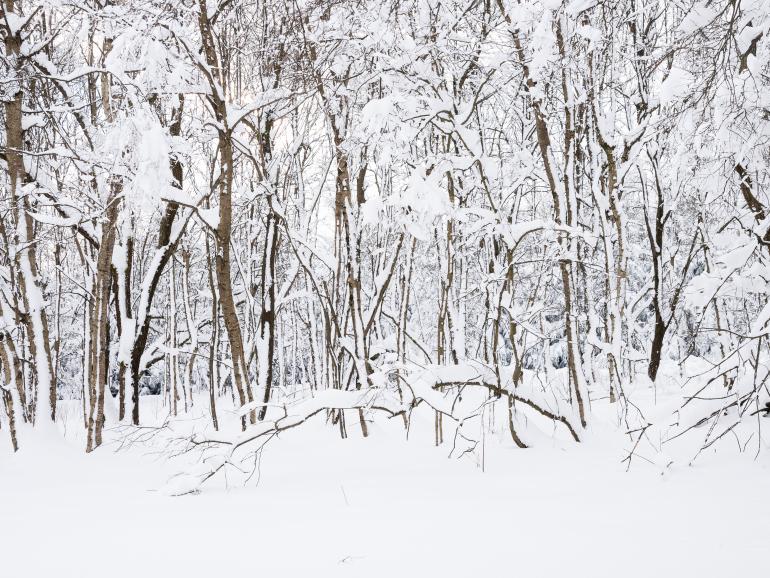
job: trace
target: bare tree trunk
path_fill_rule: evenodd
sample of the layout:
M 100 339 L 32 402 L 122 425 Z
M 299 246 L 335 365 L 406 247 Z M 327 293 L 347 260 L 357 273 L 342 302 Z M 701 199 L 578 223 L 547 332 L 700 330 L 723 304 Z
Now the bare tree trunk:
M 117 317 L 121 322 L 121 333 L 119 337 L 120 344 L 118 364 L 119 412 L 119 420 L 123 421 L 125 417 L 126 403 L 126 391 L 130 376 L 129 368 L 130 356 L 124 360 L 123 356 L 127 353 L 124 349 L 124 343 L 129 337 L 132 346 L 135 340 L 135 328 L 130 298 L 131 292 L 131 279 L 134 251 L 134 244 L 133 231 L 129 231 L 126 240 L 125 260 L 122 271 L 117 271 L 120 287 L 116 296 L 116 305 Z
M 112 282 L 112 268 L 111 263 L 115 240 L 115 232 L 118 215 L 120 184 L 114 181 L 111 186 L 110 199 L 107 206 L 97 258 L 97 264 L 93 295 L 93 305 L 91 313 L 91 350 L 90 354 L 91 364 L 89 387 L 91 393 L 89 413 L 86 451 L 90 452 L 101 444 L 104 421 L 104 410 L 105 396 L 108 389 L 109 367 L 109 306 Z
M 210 410 L 212 421 L 215 431 L 219 430 L 218 423 L 216 405 L 216 396 L 218 388 L 218 363 L 217 359 L 219 338 L 219 303 L 214 276 L 209 239 L 207 235 L 206 242 L 206 260 L 208 272 L 208 278 L 211 295 L 211 336 L 209 344 L 209 394 Z
M 21 376 L 17 360 L 14 360 L 14 354 L 6 346 L 8 340 L 4 335 L 0 335 L 0 380 L 0 391 L 2 394 L 3 402 L 8 420 L 10 440 L 15 453 L 19 448 L 18 440 L 16 430 L 16 408 L 20 406 L 17 399 L 18 381 Z
M 30 353 L 34 361 L 32 368 L 38 393 L 37 400 L 45 400 L 41 410 L 45 412 L 45 420 L 55 421 L 57 398 L 50 347 L 48 321 L 45 312 L 45 300 L 41 289 L 42 285 L 38 270 L 35 252 L 37 245 L 34 238 L 33 223 L 30 211 L 29 197 L 21 194 L 21 187 L 28 179 L 24 166 L 25 133 L 22 122 L 23 88 L 24 77 L 22 69 L 24 58 L 21 53 L 21 39 L 19 30 L 3 30 L 5 54 L 14 58 L 16 65 L 14 85 L 5 88 L 6 92 L 11 91 L 13 95 L 4 103 L 6 127 L 6 157 L 11 205 L 11 211 L 16 229 L 13 235 L 14 244 L 20 248 L 15 257 L 15 267 L 18 274 L 18 288 L 21 294 L 24 311 L 23 321 L 27 332 Z M 16 0 L 5 0 L 5 12 L 12 15 L 20 22 L 23 18 Z
M 219 297 L 225 328 L 228 336 L 233 364 L 233 379 L 241 406 L 254 401 L 252 390 L 248 383 L 248 370 L 246 361 L 240 324 L 233 293 L 231 273 L 232 199 L 234 172 L 234 155 L 232 137 L 224 94 L 224 85 L 222 72 L 216 50 L 212 24 L 208 14 L 205 0 L 199 0 L 199 28 L 202 40 L 205 63 L 202 71 L 209 81 L 211 92 L 209 98 L 219 125 L 219 162 L 221 173 L 219 189 L 219 220 L 216 232 L 216 252 L 215 259 Z M 250 423 L 256 423 L 256 412 L 252 410 L 249 414 Z M 245 415 L 242 421 L 242 429 L 246 427 Z
M 142 356 L 145 351 L 150 331 L 150 310 L 162 274 L 169 260 L 175 251 L 181 235 L 181 231 L 174 233 L 173 227 L 179 208 L 178 203 L 168 202 L 160 222 L 155 257 L 151 263 L 151 269 L 144 274 L 149 277 L 149 283 L 143 283 L 135 324 L 137 328 L 131 350 L 130 363 L 130 380 L 132 395 L 132 423 L 139 426 L 140 414 L 139 400 Z M 181 122 L 184 109 L 184 99 L 181 93 L 178 97 L 178 105 L 172 112 L 172 121 L 169 126 L 169 132 L 172 137 L 181 136 Z M 175 157 L 170 160 L 172 178 L 177 188 L 181 191 L 183 183 L 183 167 L 180 160 Z
M 190 273 L 190 251 L 183 251 L 182 255 L 183 263 L 182 286 L 185 316 L 190 338 L 190 353 L 188 357 L 185 373 L 185 411 L 187 411 L 193 406 L 193 373 L 199 347 L 198 336 L 195 314 L 195 309 L 191 300 L 189 275 Z
M 655 317 L 653 336 L 647 373 L 651 381 L 655 382 L 660 364 L 663 342 L 667 327 L 663 314 L 662 254 L 664 226 L 664 202 L 661 195 L 662 191 L 656 185 L 656 195 L 654 227 L 650 224 L 645 212 L 645 218 L 652 260 L 653 272 L 653 292 L 652 303 Z
M 263 403 L 267 404 L 270 399 L 271 388 L 273 384 L 273 374 L 276 334 L 275 328 L 276 322 L 276 301 L 275 290 L 276 262 L 278 257 L 280 217 L 273 210 L 272 201 L 268 199 L 269 205 L 269 210 L 266 227 L 266 236 L 263 259 L 261 313 L 259 321 L 259 332 L 260 354 L 265 356 L 258 360 L 260 367 L 260 382 L 264 390 Z M 264 404 L 260 409 L 258 419 L 263 420 L 266 414 L 267 408 Z
M 168 369 L 169 383 L 168 391 L 169 391 L 171 406 L 173 415 L 177 417 L 179 396 L 178 387 L 178 367 L 177 340 L 177 324 L 176 313 L 177 309 L 175 264 L 172 259 L 168 281 L 169 285 L 169 302 L 167 322 L 170 350 L 166 357 Z
M 276 269 L 280 240 L 280 216 L 275 210 L 272 195 L 267 198 L 268 210 L 266 224 L 264 250 L 262 260 L 260 316 L 258 326 L 259 357 L 258 362 L 258 384 L 263 390 L 263 405 L 260 409 L 258 417 L 260 421 L 265 418 L 274 380 L 274 364 L 276 341 Z M 259 136 L 263 178 L 269 178 L 270 171 L 269 164 L 272 158 L 273 145 L 272 140 L 273 119 L 271 113 L 267 112 L 264 119 L 264 127 Z M 278 88 L 282 62 L 278 59 L 273 68 L 275 75 L 274 88 Z M 277 192 L 278 184 L 274 182 L 272 189 Z M 284 51 L 280 48 L 279 57 Z

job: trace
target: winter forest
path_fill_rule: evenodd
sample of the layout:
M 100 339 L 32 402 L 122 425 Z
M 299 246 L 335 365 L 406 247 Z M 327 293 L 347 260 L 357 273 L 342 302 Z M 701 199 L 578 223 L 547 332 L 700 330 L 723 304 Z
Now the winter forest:
M 115 575 L 211 576 L 213 572 L 281 571 L 288 576 L 473 575 L 579 575 L 762 576 L 757 560 L 768 552 L 770 456 L 770 139 L 770 1 L 756 0 L 1 0 L 0 131 L 0 555 L 15 576 L 96 576 L 132 551 Z

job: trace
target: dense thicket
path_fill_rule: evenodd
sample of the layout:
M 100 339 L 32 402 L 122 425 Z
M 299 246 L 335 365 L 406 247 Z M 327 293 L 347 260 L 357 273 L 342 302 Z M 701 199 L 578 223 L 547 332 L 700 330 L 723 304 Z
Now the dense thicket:
M 418 403 L 436 411 L 436 443 L 441 443 L 447 419 L 463 423 L 485 404 L 503 404 L 513 442 L 526 447 L 531 423 L 551 419 L 555 431 L 579 441 L 597 402 L 614 403 L 630 431 L 649 423 L 633 404 L 634 391 L 659 384 L 682 389 L 682 407 L 663 421 L 681 432 L 708 422 L 707 445 L 758 413 L 767 401 L 770 237 L 767 188 L 770 127 L 770 4 L 762 0 L 408 0 L 181 0 L 2 0 L 0 255 L 0 384 L 4 405 L 1 422 L 16 448 L 22 423 L 50 424 L 60 399 L 80 399 L 88 451 L 100 445 L 106 420 L 141 424 L 140 395 L 163 394 L 173 415 L 205 401 L 215 429 L 222 397 L 232 398 L 252 439 L 324 411 L 344 436 L 353 422 L 367 435 L 367 419 L 378 413 L 407 417 Z

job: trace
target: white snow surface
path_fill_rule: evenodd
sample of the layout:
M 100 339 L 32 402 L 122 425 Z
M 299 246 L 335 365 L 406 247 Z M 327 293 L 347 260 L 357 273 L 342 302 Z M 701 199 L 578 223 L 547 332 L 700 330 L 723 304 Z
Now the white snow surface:
M 118 431 L 107 430 L 108 442 L 93 454 L 85 455 L 77 423 L 79 407 L 62 403 L 58 433 L 22 429 L 24 447 L 16 454 L 0 449 L 0 552 L 4 576 L 13 578 L 168 577 L 256 576 L 371 577 L 561 576 L 580 577 L 767 577 L 768 537 L 770 533 L 770 462 L 763 453 L 708 450 L 692 465 L 678 459 L 668 467 L 658 459 L 635 459 L 629 471 L 621 461 L 630 447 L 627 437 L 610 433 L 609 417 L 603 426 L 595 404 L 592 427 L 579 445 L 542 436 L 530 450 L 515 449 L 505 431 L 485 436 L 476 452 L 448 458 L 452 436 L 439 448 L 433 447 L 432 415 L 415 413 L 408 442 L 400 418 L 370 423 L 370 438 L 363 439 L 351 416 L 346 440 L 320 415 L 270 441 L 263 451 L 259 471 L 248 484 L 221 475 L 196 494 L 172 498 L 163 491 L 172 475 L 190 465 L 191 456 L 169 459 L 158 440 L 118 450 Z M 156 397 L 142 398 L 144 417 L 162 421 L 165 411 Z M 201 418 L 179 417 L 173 425 L 180 430 L 208 418 L 202 409 Z M 234 428 L 237 421 L 234 411 L 223 416 Z

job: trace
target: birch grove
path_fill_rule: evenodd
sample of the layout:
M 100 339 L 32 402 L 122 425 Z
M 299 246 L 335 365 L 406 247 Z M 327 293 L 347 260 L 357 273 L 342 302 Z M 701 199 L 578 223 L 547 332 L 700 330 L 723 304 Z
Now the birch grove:
M 319 415 L 342 436 L 368 436 L 376 419 L 396 419 L 408 430 L 414 409 L 432 411 L 436 446 L 473 440 L 486 418 L 503 424 L 517 449 L 538 444 L 537 430 L 581 443 L 597 405 L 610 405 L 631 441 L 658 427 L 664 440 L 693 435 L 703 449 L 740 430 L 739 447 L 759 438 L 763 415 L 770 411 L 770 3 L 763 0 L 386 0 L 180 0 L 2 0 L 0 236 L 0 436 L 18 450 L 31 428 L 53 428 L 60 400 L 77 400 L 88 453 L 102 446 L 104 428 L 143 426 L 142 399 L 158 395 L 173 418 L 204 404 L 210 433 L 187 440 L 206 451 L 255 452 L 264 439 Z M 636 406 L 635 395 L 660 388 L 679 392 L 680 404 L 652 417 Z M 222 414 L 235 410 L 243 433 L 218 435 Z M 197 479 L 203 482 L 225 466 L 224 457 Z

